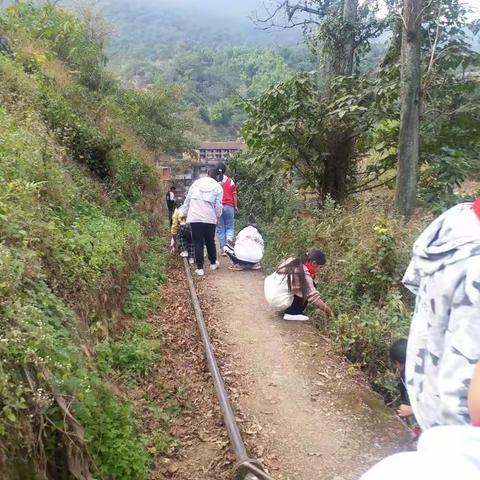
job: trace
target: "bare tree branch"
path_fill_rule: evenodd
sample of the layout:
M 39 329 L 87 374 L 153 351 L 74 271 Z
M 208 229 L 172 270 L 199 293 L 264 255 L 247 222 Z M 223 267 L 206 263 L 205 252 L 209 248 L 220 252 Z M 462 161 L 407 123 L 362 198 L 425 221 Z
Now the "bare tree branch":
M 256 26 L 263 30 L 274 28 L 288 29 L 300 26 L 304 26 L 310 24 L 320 25 L 322 23 L 315 17 L 322 18 L 327 15 L 330 2 L 326 1 L 324 5 L 317 8 L 312 7 L 310 3 L 306 1 L 302 2 L 299 1 L 292 5 L 289 0 L 276 2 L 276 7 L 270 8 L 264 1 L 262 5 L 266 15 L 262 17 L 256 11 L 254 15 L 249 17 Z M 297 13 L 306 13 L 314 17 L 303 18 L 299 21 L 293 20 Z M 285 23 L 279 23 L 276 19 L 280 16 L 283 11 L 286 16 Z

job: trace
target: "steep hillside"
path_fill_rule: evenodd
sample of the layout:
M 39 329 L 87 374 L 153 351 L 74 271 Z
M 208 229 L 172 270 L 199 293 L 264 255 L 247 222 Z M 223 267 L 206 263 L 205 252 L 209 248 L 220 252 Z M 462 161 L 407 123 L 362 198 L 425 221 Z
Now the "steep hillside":
M 60 478 L 104 478 L 143 479 L 148 477 L 150 459 L 145 447 L 149 440 L 139 436 L 130 406 L 112 392 L 109 373 L 113 367 L 129 380 L 147 371 L 156 352 L 150 341 L 155 334 L 137 323 L 133 333 L 126 333 L 131 322 L 122 307 L 128 292 L 127 313 L 138 318 L 157 301 L 151 294 L 163 277 L 162 266 L 163 244 L 148 240 L 160 230 L 162 214 L 159 200 L 163 195 L 153 161 L 157 153 L 180 151 L 187 143 L 183 130 L 188 127 L 175 92 L 163 89 L 142 92 L 126 90 L 108 76 L 103 68 L 105 57 L 97 31 L 70 14 L 51 6 L 37 7 L 23 3 L 0 12 L 0 184 L 0 370 L 0 477 L 9 479 Z M 134 274 L 147 248 L 155 249 L 138 275 Z

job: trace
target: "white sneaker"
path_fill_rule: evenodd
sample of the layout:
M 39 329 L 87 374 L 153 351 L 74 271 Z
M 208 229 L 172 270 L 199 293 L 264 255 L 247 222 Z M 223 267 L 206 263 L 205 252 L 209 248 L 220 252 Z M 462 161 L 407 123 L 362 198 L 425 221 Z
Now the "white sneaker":
M 184 258 L 188 257 L 188 253 L 187 251 L 184 251 L 180 252 L 180 257 L 186 257 Z
M 226 255 L 225 251 L 222 250 L 221 255 L 222 256 L 227 256 L 227 253 Z
M 295 321 L 308 321 L 309 319 L 309 317 L 305 315 L 299 314 L 298 315 L 284 314 L 283 318 L 284 320 Z
M 262 267 L 260 263 L 257 263 L 250 268 L 253 270 L 260 270 Z
M 204 270 L 202 269 L 196 269 L 195 272 L 197 275 L 198 276 L 204 276 Z
M 216 264 L 211 264 L 210 266 L 210 270 L 214 271 L 215 270 L 219 268 L 220 266 L 220 264 L 218 260 L 214 263 Z
M 189 264 L 193 265 L 195 262 L 194 258 L 189 258 Z

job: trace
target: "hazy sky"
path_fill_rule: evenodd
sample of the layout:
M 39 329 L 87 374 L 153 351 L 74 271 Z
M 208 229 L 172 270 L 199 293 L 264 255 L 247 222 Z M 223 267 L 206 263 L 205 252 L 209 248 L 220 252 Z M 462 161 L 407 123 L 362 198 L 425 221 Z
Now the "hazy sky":
M 227 13 L 242 14 L 246 16 L 251 12 L 255 10 L 259 11 L 263 11 L 263 4 L 274 4 L 276 0 L 135 0 L 139 3 L 146 2 L 150 3 L 189 6 L 197 8 L 208 9 L 218 13 L 220 11 Z M 480 0 L 464 0 L 463 3 L 475 9 L 477 17 L 480 13 L 479 9 L 480 5 Z M 382 0 L 379 2 L 383 4 Z

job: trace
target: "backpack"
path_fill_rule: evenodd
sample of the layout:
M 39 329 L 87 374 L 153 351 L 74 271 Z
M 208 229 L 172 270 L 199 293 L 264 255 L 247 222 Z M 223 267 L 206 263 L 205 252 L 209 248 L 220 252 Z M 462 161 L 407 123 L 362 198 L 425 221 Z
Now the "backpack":
M 264 292 L 267 303 L 274 309 L 279 311 L 288 309 L 292 305 L 294 297 L 293 293 L 289 291 L 287 275 L 281 274 L 275 272 L 265 278 L 264 285 Z

